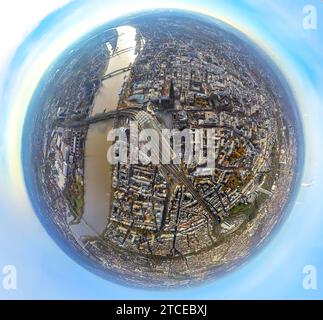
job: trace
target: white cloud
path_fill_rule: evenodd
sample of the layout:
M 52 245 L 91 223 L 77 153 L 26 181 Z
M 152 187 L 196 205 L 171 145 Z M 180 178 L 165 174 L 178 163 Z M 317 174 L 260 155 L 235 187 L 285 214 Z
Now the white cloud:
M 0 36 L 2 47 L 0 51 L 0 71 L 2 71 L 14 53 L 16 48 L 23 40 L 39 23 L 39 22 L 51 12 L 69 2 L 71 0 L 30 0 L 26 1 L 16 0 L 11 0 L 9 1 L 0 1 L 0 8 L 1 15 L 0 22 Z
M 315 183 L 315 181 L 311 180 L 313 181 L 308 182 L 304 182 L 302 183 L 302 187 L 306 187 L 305 188 L 313 186 Z

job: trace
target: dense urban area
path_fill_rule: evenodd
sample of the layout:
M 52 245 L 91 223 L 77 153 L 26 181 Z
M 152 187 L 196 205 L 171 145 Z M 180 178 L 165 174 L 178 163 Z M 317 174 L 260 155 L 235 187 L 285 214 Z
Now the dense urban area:
M 171 13 L 128 19 L 127 24 L 136 29 L 136 60 L 124 68 L 106 74 L 107 67 L 115 55 L 127 54 L 127 50 L 117 48 L 117 38 L 122 36 L 111 27 L 68 51 L 47 71 L 46 82 L 39 94 L 41 106 L 34 120 L 34 133 L 31 141 L 37 196 L 47 216 L 78 253 L 87 257 L 101 272 L 106 272 L 128 284 L 148 287 L 163 286 L 184 286 L 211 278 L 238 265 L 260 245 L 283 216 L 292 190 L 297 160 L 297 137 L 290 103 L 277 77 L 264 57 L 251 44 L 211 21 L 191 16 L 185 17 Z M 85 152 L 89 127 L 112 119 L 114 128 L 123 128 L 130 139 L 132 121 L 139 123 L 140 128 L 154 129 L 162 136 L 162 128 L 177 129 L 179 134 L 189 128 L 194 160 L 189 163 L 182 161 L 176 164 L 106 163 L 111 169 L 112 206 L 106 208 L 106 222 L 100 234 L 86 233 L 81 235 L 73 233 L 73 226 L 87 223 L 85 216 L 86 189 Z M 110 81 L 119 73 L 125 74 L 119 93 L 119 100 L 113 111 L 108 108 L 98 114 L 93 115 L 93 105 L 97 94 L 106 79 Z M 210 156 L 205 146 L 207 129 L 213 129 L 215 168 L 206 167 L 206 156 Z M 171 139 L 170 146 L 183 151 L 177 155 L 183 161 L 185 150 L 185 139 Z M 199 136 L 193 132 L 203 132 Z M 195 155 L 202 149 L 200 156 Z

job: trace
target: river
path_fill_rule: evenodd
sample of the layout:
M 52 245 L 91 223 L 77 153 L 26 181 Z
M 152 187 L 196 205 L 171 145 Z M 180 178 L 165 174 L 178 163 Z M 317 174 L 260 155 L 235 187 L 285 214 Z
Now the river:
M 105 229 L 112 205 L 112 169 L 107 160 L 107 152 L 112 143 L 107 141 L 107 133 L 113 128 L 114 120 L 108 120 L 107 122 L 90 125 L 88 131 L 85 146 L 84 183 L 85 187 L 84 202 L 84 214 L 81 222 L 77 225 L 72 226 L 73 233 L 78 237 L 100 235 Z M 135 49 L 136 45 L 136 36 L 137 32 L 134 27 L 126 26 L 119 26 L 117 30 L 118 37 L 116 49 L 117 52 L 124 51 L 119 54 L 111 50 L 111 45 L 107 43 L 107 49 L 110 53 L 110 58 L 107 64 L 105 75 L 112 73 L 117 70 L 127 67 L 135 61 L 136 57 Z M 129 75 L 129 71 L 127 71 L 104 80 L 94 99 L 92 109 L 91 116 L 96 114 L 115 110 L 118 106 L 119 98 L 119 94 L 123 84 Z

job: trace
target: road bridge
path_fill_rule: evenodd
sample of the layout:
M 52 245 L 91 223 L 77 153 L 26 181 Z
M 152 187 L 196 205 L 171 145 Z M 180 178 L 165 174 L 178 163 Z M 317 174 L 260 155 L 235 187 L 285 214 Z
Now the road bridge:
M 126 72 L 131 70 L 132 66 L 131 63 L 129 66 L 118 69 L 111 72 L 102 77 L 102 81 L 109 79 Z

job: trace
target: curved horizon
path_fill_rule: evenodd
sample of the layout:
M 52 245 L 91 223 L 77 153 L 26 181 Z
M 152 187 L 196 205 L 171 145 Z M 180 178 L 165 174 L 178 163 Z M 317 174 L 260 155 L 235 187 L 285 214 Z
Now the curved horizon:
M 20 157 L 22 130 L 25 115 L 35 89 L 39 84 L 45 72 L 54 61 L 68 48 L 70 44 L 81 39 L 86 33 L 87 25 L 71 40 L 71 34 L 77 27 L 66 30 L 60 34 L 53 34 L 47 31 L 52 29 L 58 19 L 69 17 L 70 13 L 84 5 L 84 1 L 74 1 L 53 14 L 42 23 L 27 39 L 16 54 L 11 65 L 9 81 L 7 80 L 5 89 L 7 93 L 6 112 L 8 113 L 6 118 L 7 138 L 5 145 L 7 149 L 7 158 L 4 166 L 10 169 L 10 175 L 5 176 L 9 180 L 8 191 L 13 198 L 19 194 L 22 195 L 22 201 L 28 205 L 29 201 L 27 198 L 23 180 L 23 172 L 20 162 Z M 304 60 L 301 64 L 297 59 L 295 61 L 286 59 L 286 51 L 285 56 L 277 53 L 285 50 L 284 45 L 282 50 L 282 44 L 276 44 L 279 49 L 273 54 L 273 48 L 267 50 L 270 42 L 266 42 L 270 36 L 266 38 L 258 39 L 255 42 L 274 62 L 279 69 L 296 99 L 304 128 L 305 156 L 304 176 L 303 181 L 310 181 L 313 176 L 316 182 L 323 173 L 317 170 L 313 175 L 313 161 L 317 162 L 314 168 L 318 168 L 317 159 L 314 155 L 317 154 L 318 139 L 323 136 L 322 131 L 319 125 L 317 115 L 323 111 L 319 109 L 318 93 L 315 90 L 315 84 L 319 84 L 323 76 L 315 74 L 317 78 L 307 72 L 309 67 Z M 277 235 L 268 244 L 264 250 L 260 252 L 254 260 L 243 266 L 243 270 L 236 270 L 233 275 L 220 280 L 222 286 L 236 278 L 241 274 L 250 274 L 253 265 L 264 265 L 264 256 L 270 254 L 274 256 L 279 242 L 282 238 L 286 239 L 286 233 L 291 235 L 291 232 L 286 232 L 286 228 L 296 228 L 296 223 L 295 218 L 301 215 L 300 208 L 304 207 L 304 199 L 312 199 L 320 190 L 315 185 L 310 188 L 318 191 L 314 194 L 309 195 L 302 187 L 299 193 L 295 195 L 296 207 L 291 209 L 292 213 L 286 217 L 286 221 L 282 222 L 280 230 L 277 230 Z M 254 42 L 256 32 L 252 32 L 244 26 L 237 27 L 233 26 Z M 311 219 L 308 226 L 305 222 L 301 229 L 303 234 L 307 234 L 307 230 L 320 232 L 319 228 L 314 226 Z M 38 43 L 31 52 L 36 55 L 25 60 L 23 56 L 26 50 L 33 43 Z M 59 37 L 63 37 L 54 44 L 55 48 L 47 49 L 46 53 L 37 51 L 47 46 L 54 38 L 59 39 Z M 228 16 L 217 19 L 226 23 L 229 21 L 231 26 L 235 23 L 235 19 L 230 20 L 230 13 L 228 10 Z M 289 245 L 289 248 L 297 247 L 297 241 L 293 242 L 290 235 L 289 241 L 285 242 L 283 246 Z M 307 107 L 306 96 L 310 97 L 312 108 L 310 111 Z M 286 259 L 278 253 L 274 264 Z M 12 76 L 21 75 L 30 74 L 21 81 Z M 41 56 L 46 56 L 45 60 L 40 59 L 41 64 L 35 64 L 35 60 Z M 19 214 L 14 219 L 18 221 L 25 218 Z M 12 136 L 17 138 L 14 146 L 11 145 Z M 81 23 L 80 16 L 74 19 L 78 22 L 77 26 Z M 17 97 L 13 92 L 19 88 L 19 94 Z M 27 84 L 25 81 L 32 78 L 35 79 Z M 264 275 L 255 277 L 261 281 Z M 101 1 L 95 1 L 97 4 L 104 5 Z M 309 239 L 314 238 L 314 233 L 307 238 Z M 298 68 L 291 68 L 295 63 Z M 319 220 L 317 214 L 315 222 Z M 233 286 L 231 282 L 227 287 Z M 248 1 L 250 6 L 253 1 Z M 31 67 L 29 72 L 26 67 Z M 10 111 L 8 106 L 13 106 Z M 92 27 L 91 30 L 95 30 L 96 27 Z M 316 116 L 313 119 L 314 111 Z M 217 280 L 214 285 L 216 286 L 218 282 Z M 203 295 L 201 290 L 199 295 Z M 250 295 L 255 294 L 250 291 Z M 210 283 L 208 287 L 213 286 Z M 37 69 L 37 73 L 33 72 Z M 30 219 L 30 212 L 28 215 Z M 239 294 L 235 292 L 234 295 Z

